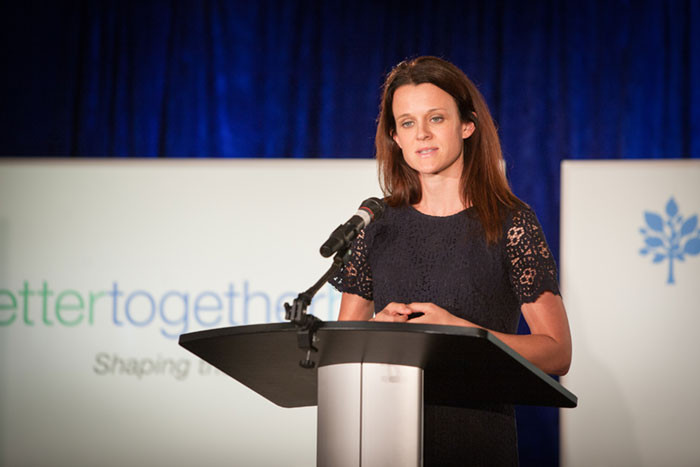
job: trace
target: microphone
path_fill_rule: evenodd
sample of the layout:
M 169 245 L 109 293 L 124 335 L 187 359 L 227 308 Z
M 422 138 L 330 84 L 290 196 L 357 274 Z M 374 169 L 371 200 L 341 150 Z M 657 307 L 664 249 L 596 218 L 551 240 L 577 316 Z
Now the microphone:
M 328 239 L 320 248 L 320 252 L 323 257 L 329 257 L 341 249 L 349 246 L 352 241 L 359 233 L 364 228 L 371 222 L 381 217 L 384 211 L 384 206 L 379 198 L 372 197 L 363 202 L 356 213 L 346 223 L 341 225 L 333 231 Z

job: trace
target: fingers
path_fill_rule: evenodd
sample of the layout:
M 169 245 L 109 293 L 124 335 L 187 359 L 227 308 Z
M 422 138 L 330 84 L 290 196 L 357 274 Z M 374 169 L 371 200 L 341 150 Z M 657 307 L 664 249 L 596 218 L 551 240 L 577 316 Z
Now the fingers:
M 409 315 L 412 311 L 410 307 L 405 304 L 393 302 L 387 305 L 381 312 L 393 315 Z
M 377 313 L 373 319 L 374 321 L 403 322 L 409 321 L 413 323 L 438 324 L 450 324 L 456 318 L 444 309 L 432 303 L 428 303 L 416 302 L 407 304 L 392 302 L 387 305 L 380 313 Z
M 408 316 L 412 311 L 404 304 L 393 302 L 385 307 L 382 311 L 378 313 L 374 316 L 373 321 L 390 322 L 404 322 L 408 320 Z
M 416 302 L 406 305 L 414 312 L 409 322 L 416 323 L 450 325 L 459 325 L 468 326 L 472 324 L 467 321 L 457 317 L 445 309 L 432 303 L 426 303 Z
M 383 311 L 374 316 L 372 321 L 381 322 L 406 322 L 408 318 L 406 315 L 386 313 Z
M 413 312 L 418 312 L 426 314 L 437 311 L 438 307 L 432 303 L 427 303 L 414 302 L 405 306 Z

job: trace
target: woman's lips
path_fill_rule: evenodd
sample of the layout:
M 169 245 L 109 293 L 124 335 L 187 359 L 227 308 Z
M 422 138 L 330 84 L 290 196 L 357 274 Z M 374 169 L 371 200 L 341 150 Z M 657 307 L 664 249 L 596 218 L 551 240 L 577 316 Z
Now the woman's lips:
M 432 154 L 437 151 L 437 147 L 425 147 L 427 148 L 422 148 L 416 151 L 416 154 L 420 156 L 427 156 Z

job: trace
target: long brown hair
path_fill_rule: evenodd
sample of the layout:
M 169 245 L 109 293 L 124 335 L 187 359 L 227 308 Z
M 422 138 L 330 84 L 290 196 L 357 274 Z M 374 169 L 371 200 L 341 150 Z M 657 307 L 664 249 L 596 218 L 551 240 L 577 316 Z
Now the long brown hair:
M 405 161 L 401 150 L 392 137 L 397 129 L 392 107 L 394 93 L 399 87 L 409 84 L 414 85 L 430 83 L 442 89 L 454 98 L 462 122 L 474 121 L 476 128 L 474 133 L 463 142 L 463 171 L 461 177 L 461 196 L 464 204 L 471 203 L 482 223 L 488 243 L 496 243 L 501 237 L 503 220 L 506 209 L 525 205 L 511 191 L 502 166 L 503 158 L 500 144 L 495 125 L 483 97 L 476 87 L 462 71 L 454 65 L 437 57 L 423 56 L 397 64 L 385 79 L 375 141 L 380 183 L 389 206 L 412 205 L 418 203 L 422 197 L 420 181 L 417 173 Z

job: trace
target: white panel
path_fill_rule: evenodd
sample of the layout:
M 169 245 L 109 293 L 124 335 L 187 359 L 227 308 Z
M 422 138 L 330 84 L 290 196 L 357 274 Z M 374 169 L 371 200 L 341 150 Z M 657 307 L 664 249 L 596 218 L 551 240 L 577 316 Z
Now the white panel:
M 562 411 L 563 464 L 569 466 L 614 465 L 700 465 L 700 444 L 697 440 L 700 429 L 700 374 L 698 370 L 700 314 L 700 256 L 695 252 L 695 239 L 700 237 L 691 217 L 700 214 L 700 161 L 625 161 L 581 162 L 565 161 L 562 167 L 561 282 L 573 334 L 574 356 L 570 374 L 562 382 L 579 397 L 579 408 Z M 653 225 L 656 213 L 665 223 L 675 204 L 681 220 L 672 221 L 684 260 L 674 259 L 672 273 L 666 248 L 656 247 L 659 263 L 652 262 L 657 253 L 640 254 L 647 237 L 661 237 L 647 224 L 645 213 L 650 212 Z M 668 236 L 672 227 L 664 225 Z M 687 233 L 680 235 L 683 223 Z
M 423 369 L 417 367 L 376 363 L 363 363 L 362 368 L 362 467 L 377 467 L 393 465 L 406 467 L 422 465 L 423 389 Z
M 331 265 L 317 250 L 333 229 L 352 215 L 364 198 L 379 195 L 374 161 L 248 160 L 0 161 L 0 465 L 311 465 L 315 463 L 316 409 L 280 409 L 231 379 L 215 372 L 176 344 L 179 333 L 205 328 L 283 320 L 282 303 L 308 287 Z M 340 297 L 327 286 L 318 295 L 310 311 L 323 319 L 335 319 Z

